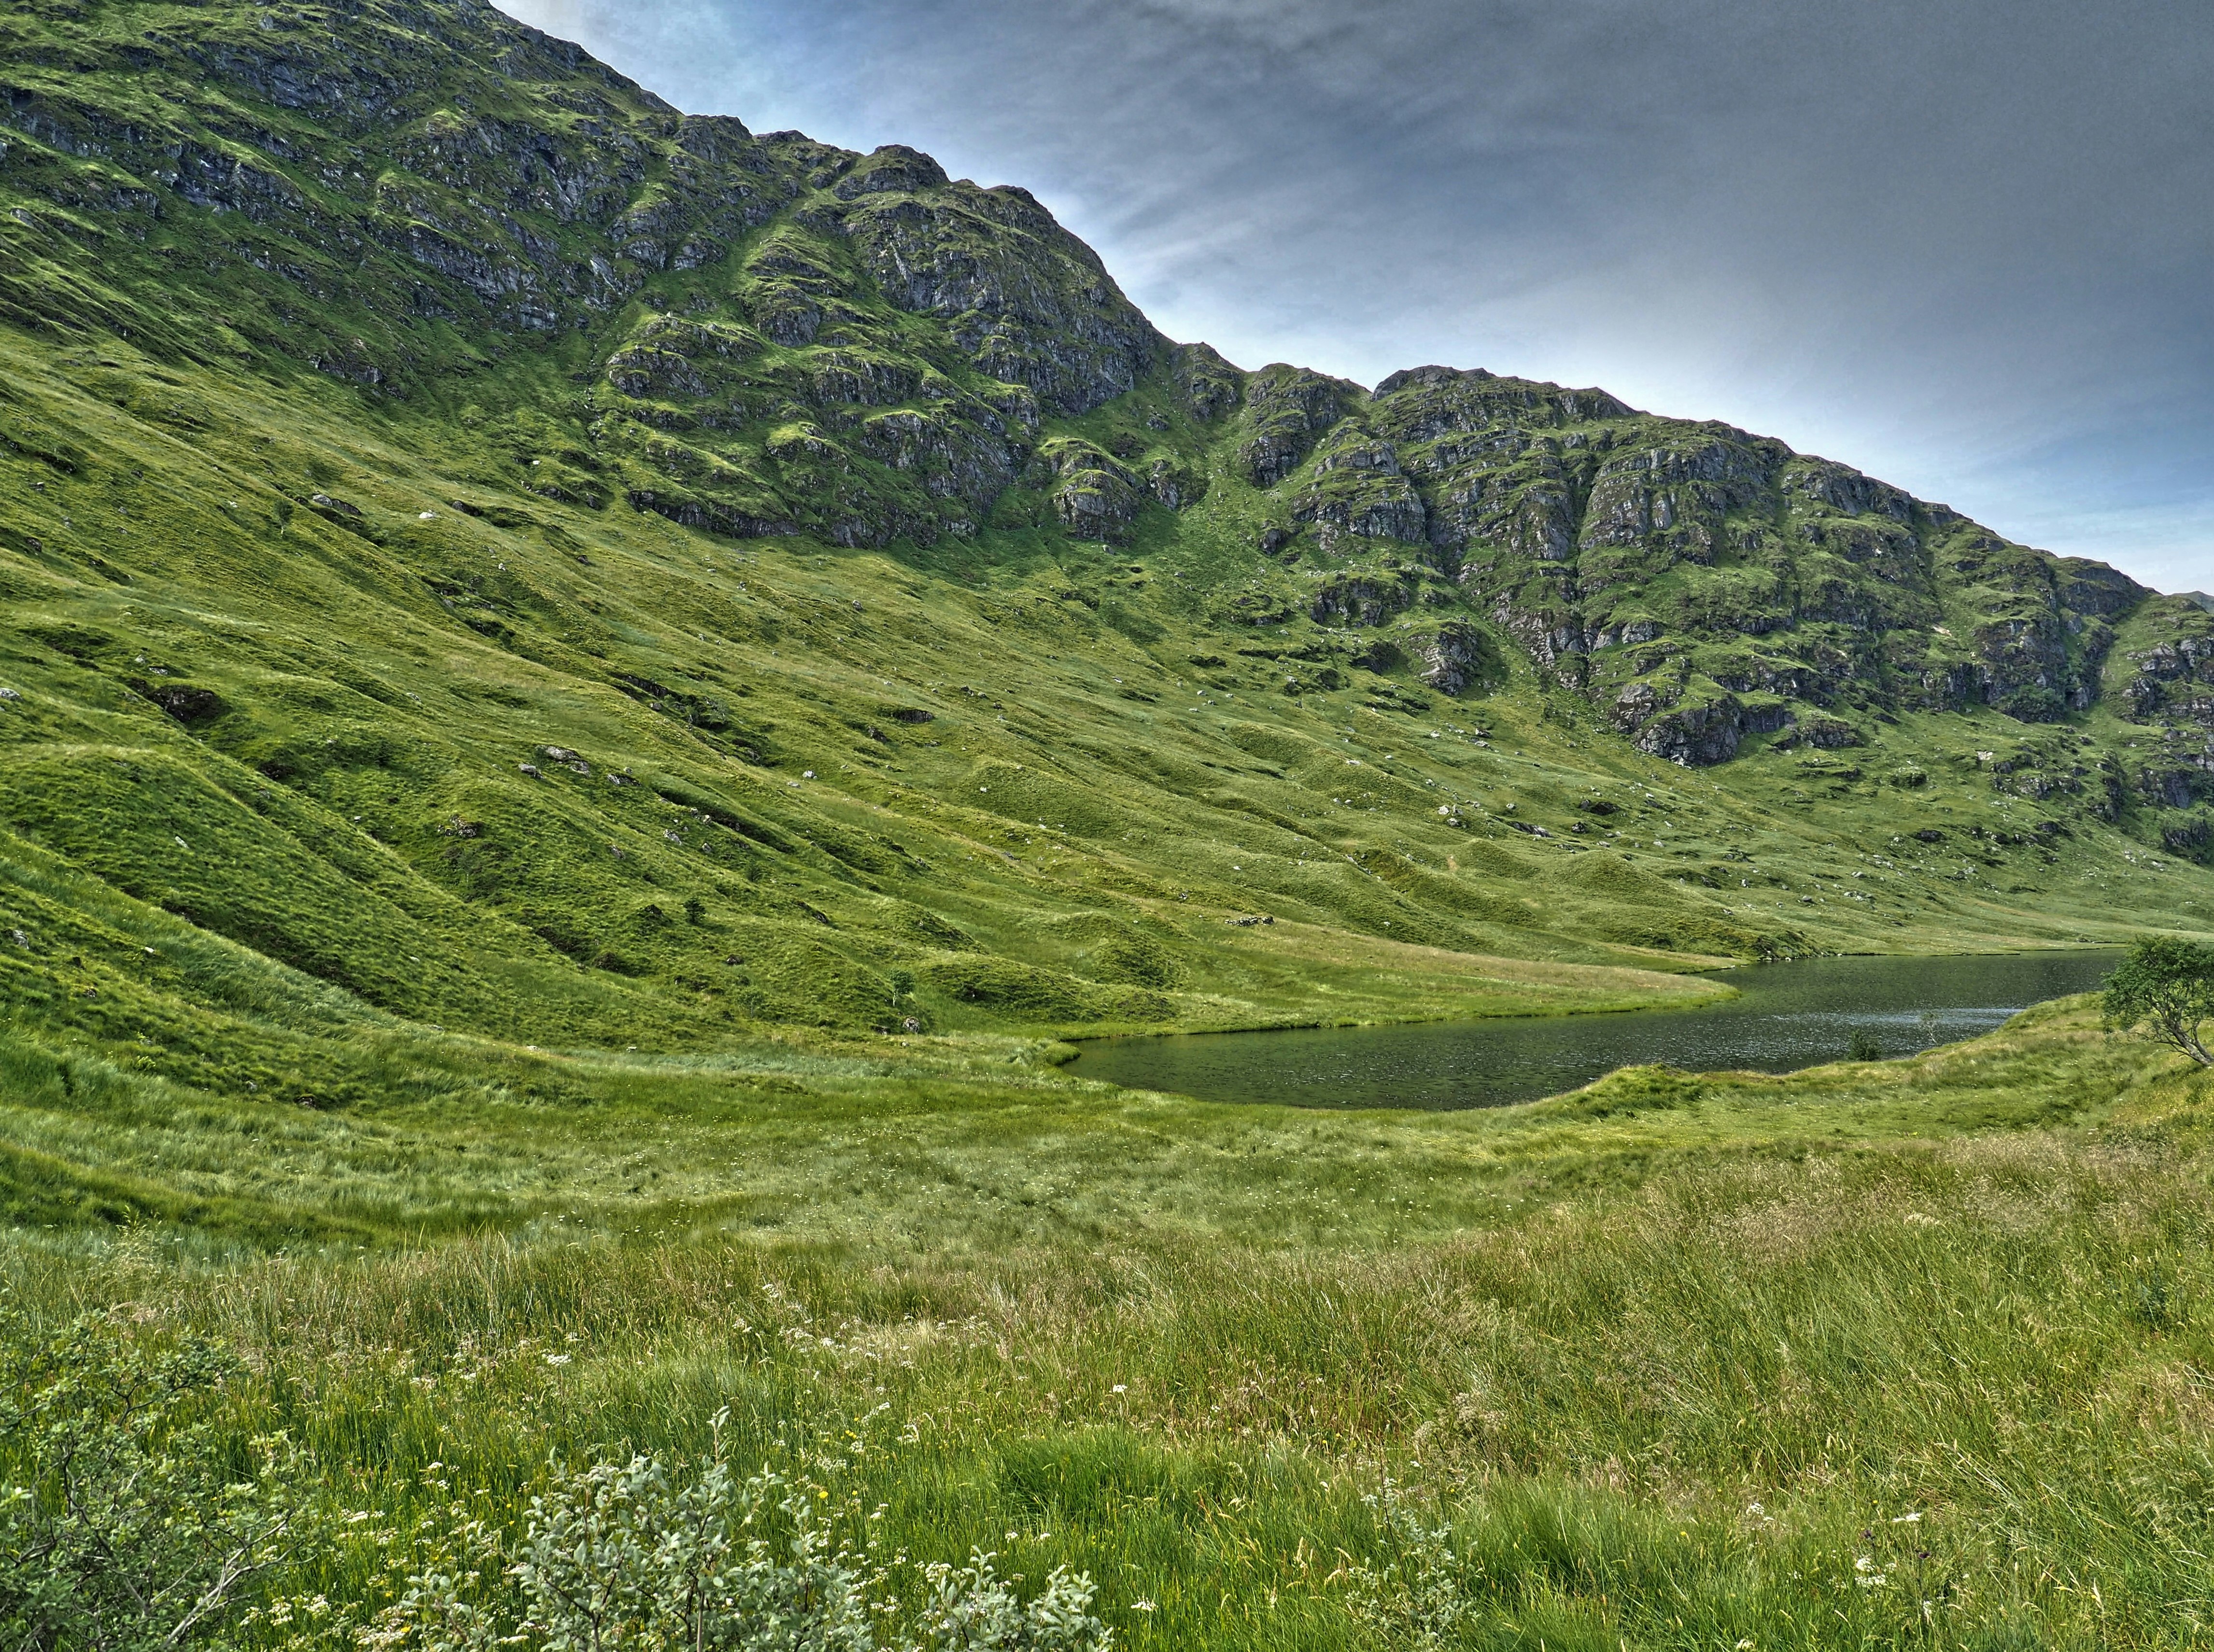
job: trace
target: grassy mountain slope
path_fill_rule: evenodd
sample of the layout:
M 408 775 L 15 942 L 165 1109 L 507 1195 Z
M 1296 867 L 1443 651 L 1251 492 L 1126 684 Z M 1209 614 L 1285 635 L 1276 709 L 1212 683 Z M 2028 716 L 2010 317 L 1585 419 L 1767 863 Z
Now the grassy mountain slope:
M 13 844 L 396 1015 L 535 1042 L 700 1045 L 780 1021 L 900 1030 L 1222 1025 L 1623 1002 L 1668 984 L 1532 966 L 1661 969 L 1818 949 L 2044 944 L 2209 918 L 2203 854 L 2214 620 L 2094 565 L 2044 558 L 1844 469 L 1725 429 L 1648 418 L 1593 393 L 1424 369 L 1367 392 L 1289 367 L 1249 374 L 1158 337 L 1086 250 L 1021 192 L 958 184 L 908 149 L 863 156 L 674 113 L 598 65 L 475 4 L 192 7 L 87 2 L 12 9 L 0 349 L 3 821 Z M 70 1005 L 127 980 L 17 884 L 8 968 Z

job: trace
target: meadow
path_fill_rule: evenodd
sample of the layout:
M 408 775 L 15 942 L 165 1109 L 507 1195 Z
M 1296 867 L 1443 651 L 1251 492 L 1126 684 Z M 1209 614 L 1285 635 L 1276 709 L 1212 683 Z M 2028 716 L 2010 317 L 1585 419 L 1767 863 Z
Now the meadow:
M 341 1644 L 403 1592 L 408 1570 L 472 1521 L 514 1533 L 550 1466 L 639 1450 L 696 1460 L 719 1411 L 739 1461 L 841 1451 L 840 1504 L 912 1600 L 921 1562 L 988 1551 L 1031 1587 L 1063 1562 L 1093 1576 L 1101 1616 L 1128 1646 L 2193 1647 L 2207 1637 L 2210 1456 L 2207 1075 L 2101 1028 L 2090 999 L 2030 1010 L 1994 1036 L 1899 1062 L 1838 1064 L 1788 1077 L 1627 1070 L 1569 1097 L 1471 1114 L 1306 1113 L 1122 1093 L 1062 1076 L 1045 1043 L 955 1050 L 896 1068 L 824 1044 L 741 1072 L 678 1058 L 560 1058 L 563 1096 L 505 1099 L 489 1058 L 476 1105 L 397 1103 L 363 1118 L 182 1096 L 170 1080 L 80 1061 L 67 1091 L 20 1039 L 8 1049 L 10 1141 L 64 1131 L 115 1188 L 165 1184 L 223 1220 L 34 1222 L 40 1152 L 15 1149 L 7 1305 L 17 1346 L 87 1314 L 136 1347 L 212 1335 L 243 1360 L 210 1404 L 237 1441 L 280 1429 L 307 1452 L 336 1533 L 267 1579 L 248 1643 Z M 320 1237 L 273 1241 L 278 1211 L 322 1213 Z

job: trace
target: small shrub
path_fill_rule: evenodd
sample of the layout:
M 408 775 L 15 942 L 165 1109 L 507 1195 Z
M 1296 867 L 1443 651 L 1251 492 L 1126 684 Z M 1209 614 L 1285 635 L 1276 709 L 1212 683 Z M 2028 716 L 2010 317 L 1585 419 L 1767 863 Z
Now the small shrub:
M 156 1344 L 104 1320 L 86 1319 L 51 1337 L 9 1325 L 0 1369 L 0 1635 L 9 1647 L 137 1652 L 221 1643 L 241 1619 L 243 1593 L 324 1533 L 303 1454 L 280 1434 L 241 1440 L 217 1419 L 228 1388 L 243 1372 L 222 1345 L 201 1338 Z
M 1864 1028 L 1854 1028 L 1849 1039 L 1848 1058 L 1856 1062 L 1873 1062 L 1883 1059 L 1884 1052 L 1881 1042 L 1873 1033 Z
M 1090 1578 L 1057 1567 L 1027 1606 L 994 1570 L 993 1556 L 975 1552 L 966 1568 L 937 1563 L 922 1568 L 927 1595 L 911 1634 L 893 1637 L 878 1627 L 896 1613 L 889 1571 L 833 1530 L 854 1504 L 833 1484 L 841 1465 L 829 1457 L 812 1468 L 765 1467 L 742 1480 L 731 1471 L 718 1416 L 713 1451 L 696 1473 L 680 1480 L 651 1455 L 556 1473 L 550 1489 L 535 1500 L 516 1558 L 505 1565 L 498 1539 L 480 1527 L 462 1526 L 443 1533 L 401 1598 L 362 1640 L 374 1652 L 487 1652 L 513 1647 L 547 1652 L 595 1652 L 615 1648 L 744 1648 L 755 1652 L 1108 1652 L 1113 1636 L 1090 1610 L 1095 1590 Z
M 1108 1652 L 1113 1635 L 1090 1611 L 1096 1591 L 1089 1575 L 1071 1575 L 1064 1564 L 1048 1575 L 1043 1590 L 1025 1606 L 994 1570 L 992 1555 L 973 1551 L 969 1565 L 959 1569 L 938 1562 L 924 1568 L 930 1592 L 920 1620 L 920 1638 L 902 1643 L 903 1652 Z
M 1379 1491 L 1364 1498 L 1376 1520 L 1382 1545 L 1391 1556 L 1380 1564 L 1360 1563 L 1349 1570 L 1349 1603 L 1356 1619 L 1383 1645 L 1411 1652 L 1432 1652 L 1457 1643 L 1477 1622 L 1478 1605 L 1465 1585 L 1463 1564 L 1453 1545 L 1451 1526 L 1431 1523 L 1404 1490 L 1387 1478 Z

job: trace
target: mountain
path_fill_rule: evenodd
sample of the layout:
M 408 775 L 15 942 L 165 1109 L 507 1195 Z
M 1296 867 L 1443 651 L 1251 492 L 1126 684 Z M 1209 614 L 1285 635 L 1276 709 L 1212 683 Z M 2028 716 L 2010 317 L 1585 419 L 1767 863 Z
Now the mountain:
M 0 15 L 0 960 L 12 998 L 82 1033 L 217 1052 L 252 1045 L 254 1015 L 394 1016 L 521 1040 L 694 1047 L 790 1022 L 902 1033 L 1199 1026 L 1464 1013 L 1513 1004 L 1540 965 L 1679 969 L 1813 951 L 2048 944 L 2214 922 L 2214 613 L 2093 563 L 2034 551 L 1856 471 L 1724 425 L 1647 415 L 1604 393 L 1428 366 L 1364 387 L 1281 363 L 1249 371 L 1161 335 L 1029 192 L 960 180 L 904 146 L 864 155 L 677 111 L 582 53 L 473 0 L 254 3 L 29 0 Z M 1562 1003 L 1628 1001 L 1627 977 L 1551 975 Z

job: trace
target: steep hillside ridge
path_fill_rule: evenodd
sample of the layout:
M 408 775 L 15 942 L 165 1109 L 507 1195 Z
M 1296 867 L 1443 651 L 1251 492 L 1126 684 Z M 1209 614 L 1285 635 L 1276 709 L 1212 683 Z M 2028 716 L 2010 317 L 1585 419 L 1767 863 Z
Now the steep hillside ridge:
M 7 23 L 10 175 L 45 199 L 7 225 L 13 246 L 0 302 L 19 320 L 87 312 L 159 351 L 205 363 L 275 354 L 394 397 L 489 364 L 516 335 L 600 332 L 608 345 L 599 398 L 583 398 L 593 454 L 540 455 L 534 491 L 598 503 L 617 490 L 636 506 L 726 533 L 808 531 L 844 546 L 968 531 L 1034 452 L 1041 413 L 1078 414 L 1130 389 L 1166 348 L 1091 253 L 1022 190 L 951 183 L 931 159 L 897 145 L 860 157 L 785 132 L 757 139 L 735 119 L 683 118 L 621 77 L 474 0 L 352 9 L 337 31 L 326 8 L 55 6 Z M 665 296 L 647 288 L 660 272 L 699 275 Z M 201 235 L 179 235 L 177 209 L 199 209 Z
M 1642 750 L 1696 765 L 1728 760 L 1748 734 L 1775 734 L 1823 749 L 1859 746 L 1864 735 L 1850 716 L 1989 705 L 2024 723 L 2052 723 L 2100 700 L 2118 622 L 2142 612 L 2160 615 L 2155 631 L 2205 634 L 2182 599 L 2162 599 L 2107 565 L 2032 551 L 1861 472 L 1724 425 L 1651 418 L 1604 393 L 1433 367 L 1393 375 L 1332 426 L 1291 499 L 1294 522 L 1312 525 L 1313 559 L 1326 563 L 1344 534 L 1406 544 L 1437 573 L 1454 580 L 1544 668 L 1590 693 Z M 2125 657 L 2142 674 L 2194 666 L 2132 652 Z M 2157 710 L 2159 698 L 2134 693 L 2131 714 Z
M 1642 415 L 1604 393 L 1428 368 L 1362 387 L 1282 363 L 1251 372 L 1157 335 L 1083 246 L 1020 189 L 976 187 L 898 145 L 867 155 L 677 113 L 586 57 L 470 0 L 325 6 L 41 0 L 0 17 L 0 976 L 57 1025 L 218 1064 L 262 1038 L 291 1052 L 235 1080 L 313 1066 L 278 1006 L 315 978 L 382 1014 L 539 1043 L 712 1045 L 792 1021 L 891 1032 L 1225 1025 L 1635 1003 L 1669 992 L 1660 970 L 1813 950 L 2052 944 L 2214 918 L 2201 873 L 2214 769 L 2214 615 L 2101 570 L 2025 550 L 1869 479 L 1738 431 Z

